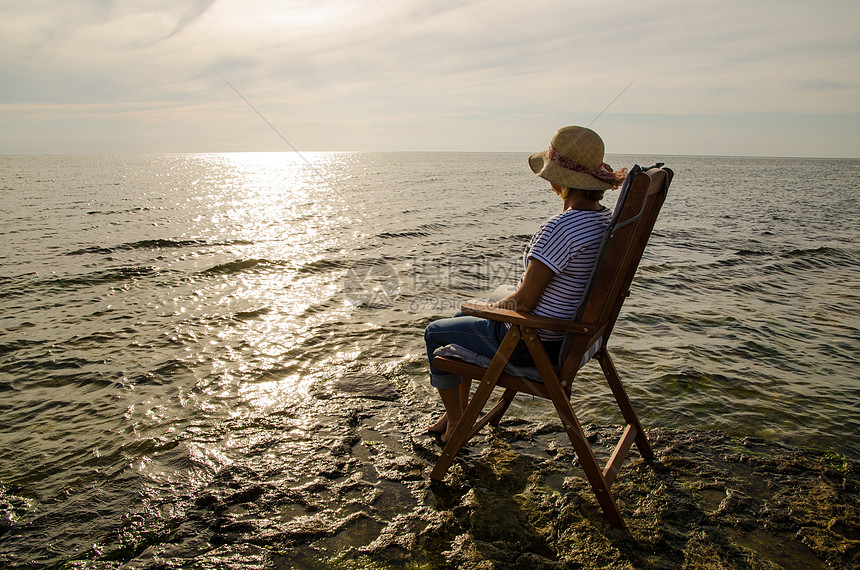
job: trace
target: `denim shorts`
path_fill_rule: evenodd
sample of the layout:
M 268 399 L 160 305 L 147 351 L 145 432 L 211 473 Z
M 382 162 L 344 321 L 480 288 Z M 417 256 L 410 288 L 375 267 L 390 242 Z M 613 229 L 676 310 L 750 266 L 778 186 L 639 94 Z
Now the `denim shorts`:
M 425 330 L 424 336 L 430 368 L 431 385 L 439 389 L 449 389 L 459 386 L 463 380 L 461 376 L 445 373 L 434 369 L 432 365 L 433 353 L 437 348 L 450 344 L 455 344 L 491 358 L 494 356 L 508 330 L 505 323 L 464 315 L 459 313 L 450 318 L 442 319 L 430 323 Z M 533 360 L 524 343 L 520 340 L 509 359 L 510 364 L 524 366 L 534 366 Z M 544 343 L 549 353 L 553 359 L 557 355 L 561 342 Z

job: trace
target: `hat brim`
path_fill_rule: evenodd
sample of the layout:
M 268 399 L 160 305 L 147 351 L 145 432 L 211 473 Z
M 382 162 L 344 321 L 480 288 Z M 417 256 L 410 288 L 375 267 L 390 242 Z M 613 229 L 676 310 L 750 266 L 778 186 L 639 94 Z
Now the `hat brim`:
M 529 165 L 533 172 L 538 176 L 556 184 L 570 188 L 585 190 L 607 190 L 612 188 L 613 184 L 595 177 L 590 174 L 581 172 L 576 172 L 566 169 L 548 159 L 548 150 L 533 154 L 529 158 Z

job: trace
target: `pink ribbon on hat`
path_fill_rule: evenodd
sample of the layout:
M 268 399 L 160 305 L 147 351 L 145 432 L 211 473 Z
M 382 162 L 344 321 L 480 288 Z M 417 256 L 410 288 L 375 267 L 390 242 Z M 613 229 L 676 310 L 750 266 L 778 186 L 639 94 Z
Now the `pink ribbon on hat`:
M 563 155 L 550 145 L 547 155 L 550 161 L 554 162 L 561 167 L 571 171 L 589 174 L 603 181 L 613 184 L 613 189 L 618 187 L 625 179 L 628 171 L 626 167 L 618 171 L 613 171 L 611 166 L 604 162 L 594 169 L 589 169 L 581 164 Z

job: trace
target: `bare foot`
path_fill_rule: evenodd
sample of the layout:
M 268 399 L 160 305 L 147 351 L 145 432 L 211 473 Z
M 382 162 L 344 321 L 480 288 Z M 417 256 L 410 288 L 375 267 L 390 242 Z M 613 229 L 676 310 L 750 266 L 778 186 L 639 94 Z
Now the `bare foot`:
M 453 424 L 449 422 L 447 428 L 443 434 L 439 438 L 443 445 L 448 443 L 454 432 L 458 424 L 454 423 Z
M 430 425 L 427 429 L 428 433 L 444 434 L 448 426 L 447 413 L 446 413 L 434 424 Z

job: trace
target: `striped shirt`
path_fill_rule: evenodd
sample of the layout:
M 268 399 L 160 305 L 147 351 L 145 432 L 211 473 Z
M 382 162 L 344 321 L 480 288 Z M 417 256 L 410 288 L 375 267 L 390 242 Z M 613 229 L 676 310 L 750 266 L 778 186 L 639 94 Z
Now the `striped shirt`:
M 530 259 L 536 259 L 548 266 L 555 274 L 544 291 L 533 312 L 537 315 L 568 319 L 573 317 L 581 301 L 590 276 L 596 262 L 603 233 L 611 220 L 612 212 L 605 207 L 600 210 L 568 210 L 546 221 L 533 236 L 524 254 L 524 263 L 527 268 Z M 539 330 L 539 335 L 542 341 L 561 340 L 565 335 L 561 331 Z

